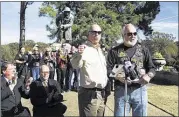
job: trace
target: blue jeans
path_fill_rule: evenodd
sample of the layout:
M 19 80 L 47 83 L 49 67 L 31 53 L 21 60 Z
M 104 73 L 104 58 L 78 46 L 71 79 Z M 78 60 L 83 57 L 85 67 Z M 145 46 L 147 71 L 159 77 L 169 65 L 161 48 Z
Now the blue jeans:
M 32 67 L 32 76 L 34 81 L 39 78 L 40 72 L 39 74 L 40 68 L 38 67 Z
M 130 111 L 132 108 L 132 116 L 147 116 L 147 105 L 148 101 L 147 90 L 147 86 L 145 85 L 139 88 L 140 87 L 128 87 L 127 92 L 127 98 L 126 113 L 125 115 L 128 116 L 129 116 Z M 124 116 L 124 109 L 125 101 L 124 102 L 125 97 L 124 95 L 125 87 L 121 86 L 115 86 L 114 97 L 115 104 L 114 111 L 114 116 Z

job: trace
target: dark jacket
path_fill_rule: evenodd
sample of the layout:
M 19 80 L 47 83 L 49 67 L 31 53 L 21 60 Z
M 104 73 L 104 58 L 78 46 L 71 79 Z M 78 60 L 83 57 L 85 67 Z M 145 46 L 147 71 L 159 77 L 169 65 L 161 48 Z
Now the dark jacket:
M 55 116 L 62 116 L 66 110 L 66 106 L 61 103 L 63 100 L 63 95 L 60 94 L 60 87 L 56 80 L 50 79 L 48 81 L 48 93 L 46 90 L 42 83 L 42 82 L 41 78 L 40 78 L 30 84 L 30 91 L 29 93 L 31 102 L 33 106 L 33 116 L 42 116 L 42 117 L 46 116 L 50 117 Z M 48 99 L 48 103 L 47 101 Z
M 29 54 L 28 57 L 28 61 L 29 65 L 27 66 L 32 67 L 39 67 L 42 61 L 39 53 L 35 54 Z
M 113 68 L 115 64 L 121 64 L 121 57 L 119 57 L 120 53 L 120 52 L 124 51 L 125 52 L 128 50 L 124 48 L 127 48 L 123 45 L 125 44 L 121 44 L 113 48 L 108 52 L 107 61 L 107 67 L 108 77 L 112 71 Z M 155 76 L 155 67 L 152 61 L 152 60 L 149 50 L 145 47 L 140 45 L 142 51 L 142 55 L 143 61 L 142 59 L 144 69 L 146 70 L 146 73 L 150 72 L 149 71 L 153 73 Z M 121 85 L 123 86 L 124 84 L 117 80 L 115 80 L 115 85 Z M 135 47 L 139 45 L 137 45 L 133 46 L 132 48 L 137 48 Z M 135 85 L 139 85 L 137 84 L 133 84 L 130 86 Z M 134 56 L 130 56 L 129 58 L 133 57 Z M 130 48 L 132 51 L 134 51 L 131 48 Z M 134 52 L 133 54 L 135 54 L 135 49 Z
M 23 61 L 27 61 L 28 59 L 28 55 L 24 54 L 18 53 L 15 58 L 15 60 Z M 25 65 L 25 63 L 16 63 L 16 67 L 17 71 L 19 71 L 23 70 L 23 69 Z
M 2 116 L 11 116 L 11 117 L 16 115 L 17 116 L 30 116 L 30 114 L 28 108 L 25 109 L 22 105 L 21 102 L 21 97 L 28 99 L 29 97 L 29 95 L 25 93 L 25 87 L 23 81 L 21 79 L 17 79 L 17 83 L 14 88 L 12 93 L 12 91 L 11 91 L 7 82 L 5 78 L 3 77 L 1 77 L 1 110 Z

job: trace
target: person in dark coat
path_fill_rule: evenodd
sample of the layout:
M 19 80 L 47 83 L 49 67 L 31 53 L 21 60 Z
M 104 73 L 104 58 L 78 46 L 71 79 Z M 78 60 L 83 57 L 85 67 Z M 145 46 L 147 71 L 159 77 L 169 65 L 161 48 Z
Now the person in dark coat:
M 65 112 L 67 108 L 66 106 L 61 103 L 63 100 L 63 95 L 60 94 L 60 87 L 57 81 L 53 80 L 54 79 L 49 79 L 49 67 L 46 65 L 42 65 L 40 69 L 41 70 L 41 74 L 40 78 L 33 82 L 30 86 L 31 89 L 29 93 L 31 102 L 33 106 L 33 116 L 36 117 L 55 117 L 53 116 L 63 117 L 63 115 Z
M 147 89 L 147 85 L 150 81 L 155 75 L 156 74 L 155 70 L 155 66 L 152 61 L 152 58 L 150 54 L 149 49 L 143 46 L 140 41 L 137 34 L 137 30 L 135 26 L 132 24 L 126 24 L 123 28 L 122 33 L 123 41 L 124 42 L 112 48 L 108 51 L 107 62 L 107 71 L 109 78 L 114 80 L 115 89 L 114 90 L 114 116 L 129 116 L 130 112 L 131 109 L 132 111 L 132 116 L 147 116 L 148 96 Z M 114 69 L 116 69 L 114 68 L 120 69 L 115 73 Z M 127 94 L 123 93 L 125 92 L 127 88 Z
M 61 88 L 61 92 L 63 93 L 65 89 L 65 87 L 64 83 L 65 85 L 64 81 L 66 78 L 65 77 L 67 66 L 67 55 L 65 51 L 60 49 L 59 49 L 57 53 L 56 59 L 57 67 L 56 65 L 57 75 L 57 81 L 59 84 Z
M 16 77 L 15 76 L 15 66 L 13 64 L 9 63 L 4 63 L 1 67 L 2 72 L 1 81 L 1 116 L 4 117 L 18 117 L 22 116 L 29 117 L 31 116 L 30 113 L 29 109 L 27 107 L 23 107 L 21 101 L 21 97 L 28 99 L 29 97 L 29 92 L 30 88 L 29 86 L 32 80 L 32 78 L 30 79 L 24 84 L 23 80 Z
M 46 50 L 43 56 L 43 63 L 49 66 L 50 72 L 49 77 L 50 79 L 54 79 L 55 72 L 56 62 L 55 57 L 52 56 L 51 48 L 46 48 Z
M 28 55 L 25 54 L 25 49 L 23 46 L 18 53 L 15 58 L 16 66 L 16 70 L 18 73 L 18 78 L 23 78 L 24 80 L 27 72 L 26 69 L 27 69 L 27 65 Z

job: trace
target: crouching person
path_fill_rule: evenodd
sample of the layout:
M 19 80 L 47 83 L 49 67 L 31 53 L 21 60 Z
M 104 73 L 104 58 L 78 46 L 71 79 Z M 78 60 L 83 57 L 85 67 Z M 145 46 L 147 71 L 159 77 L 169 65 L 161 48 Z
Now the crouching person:
M 49 67 L 46 65 L 42 65 L 40 69 L 41 76 L 40 77 L 40 78 L 33 82 L 30 86 L 31 89 L 29 93 L 31 102 L 33 106 L 33 116 L 36 117 L 52 117 L 56 116 L 63 117 L 63 115 L 65 112 L 67 108 L 66 106 L 61 103 L 63 100 L 63 95 L 60 94 L 60 90 L 61 90 L 59 85 L 56 80 L 50 79 L 49 78 Z
M 15 74 L 15 66 L 11 63 L 4 63 L 1 67 L 2 72 L 1 81 L 1 117 L 31 117 L 29 109 L 27 107 L 23 107 L 21 101 L 21 97 L 28 99 L 29 97 L 29 88 L 30 82 L 31 84 L 32 78 L 31 81 L 29 79 L 24 83 L 22 79 L 17 78 Z

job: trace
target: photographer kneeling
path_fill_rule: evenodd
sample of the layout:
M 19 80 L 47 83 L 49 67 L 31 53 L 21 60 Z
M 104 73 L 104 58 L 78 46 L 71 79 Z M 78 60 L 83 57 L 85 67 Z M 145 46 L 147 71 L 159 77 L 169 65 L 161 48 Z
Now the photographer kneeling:
M 108 76 L 110 77 L 110 73 L 115 74 L 113 70 L 117 66 L 118 70 L 116 70 L 117 74 L 115 76 L 115 84 L 114 99 L 115 103 L 114 112 L 114 116 L 124 116 L 124 108 L 125 107 L 127 111 L 126 115 L 125 116 L 129 116 L 130 108 L 132 108 L 132 116 L 147 116 L 147 104 L 148 100 L 147 93 L 147 89 L 146 84 L 148 84 L 151 78 L 153 78 L 155 74 L 155 70 L 154 69 L 155 67 L 152 62 L 151 56 L 148 49 L 144 47 L 139 43 L 138 42 L 136 28 L 131 24 L 126 24 L 123 29 L 122 34 L 124 41 L 125 42 L 111 49 L 108 54 L 107 61 Z M 125 97 L 124 93 L 125 89 L 125 77 L 127 81 L 127 92 L 128 90 L 127 97 L 127 103 L 126 108 L 125 105 Z

